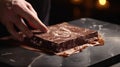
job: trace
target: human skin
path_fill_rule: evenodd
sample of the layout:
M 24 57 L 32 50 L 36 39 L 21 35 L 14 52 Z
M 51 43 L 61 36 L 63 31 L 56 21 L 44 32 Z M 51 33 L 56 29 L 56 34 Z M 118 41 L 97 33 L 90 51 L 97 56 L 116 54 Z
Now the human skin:
M 25 40 L 24 39 L 24 37 L 17 32 L 14 26 L 15 26 L 25 35 L 30 38 L 31 37 L 33 36 L 33 33 L 32 33 L 23 19 L 25 19 L 32 28 L 37 29 L 38 29 L 43 32 L 47 32 L 48 30 L 47 28 L 41 21 L 38 17 L 36 12 L 32 6 L 31 4 L 24 0 L 0 0 L 0 22 L 7 28 L 8 32 L 12 35 L 14 39 L 21 41 Z

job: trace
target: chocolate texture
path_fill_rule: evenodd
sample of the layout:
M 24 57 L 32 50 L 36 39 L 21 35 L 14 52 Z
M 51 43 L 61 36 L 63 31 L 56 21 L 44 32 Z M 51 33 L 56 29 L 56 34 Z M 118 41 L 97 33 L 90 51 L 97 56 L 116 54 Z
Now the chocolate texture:
M 48 27 L 49 31 L 46 33 L 38 33 L 39 31 L 37 30 L 37 34 L 36 34 L 30 39 L 30 43 L 31 42 L 33 43 L 35 47 L 42 49 L 49 50 L 47 51 L 55 52 L 55 53 L 64 51 L 75 47 L 80 46 L 84 44 L 90 43 L 90 42 L 98 39 L 98 32 L 93 30 L 88 29 L 79 27 L 77 26 L 72 25 L 66 22 L 65 22 L 63 23 L 62 23 L 54 25 Z

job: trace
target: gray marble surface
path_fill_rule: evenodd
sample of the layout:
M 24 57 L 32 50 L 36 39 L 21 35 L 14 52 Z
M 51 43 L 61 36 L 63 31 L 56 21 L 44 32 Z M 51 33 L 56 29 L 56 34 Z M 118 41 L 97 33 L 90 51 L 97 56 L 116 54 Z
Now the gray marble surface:
M 77 54 L 74 54 L 68 57 L 64 58 L 59 56 L 53 55 L 48 55 L 43 53 L 37 52 L 26 50 L 26 49 L 15 46 L 10 46 L 9 44 L 6 46 L 1 46 L 0 49 L 0 64 L 5 65 L 12 67 L 85 67 L 101 62 L 106 59 L 113 57 L 120 54 L 120 26 L 118 25 L 113 24 L 106 22 L 93 19 L 89 18 L 82 18 L 80 19 L 71 21 L 68 23 L 82 27 L 88 28 L 99 31 L 99 32 L 102 36 L 104 38 L 105 42 L 104 46 L 89 47 L 81 52 Z M 111 67 L 120 67 L 119 61 L 118 64 L 111 65 Z M 0 43 L 0 45 L 4 45 L 6 44 Z M 120 60 L 119 58 L 118 60 Z

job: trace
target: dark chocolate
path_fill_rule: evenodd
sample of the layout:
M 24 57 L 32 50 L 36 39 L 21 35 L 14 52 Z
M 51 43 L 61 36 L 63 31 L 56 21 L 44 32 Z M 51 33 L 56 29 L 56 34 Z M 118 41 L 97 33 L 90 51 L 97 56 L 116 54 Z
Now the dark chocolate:
M 93 37 L 98 37 L 98 32 L 96 31 L 84 28 L 83 28 L 76 26 L 66 23 L 63 23 L 54 25 L 48 27 L 49 31 L 46 33 L 36 34 L 30 39 L 30 43 L 31 42 L 38 48 L 47 50 L 57 53 L 55 52 L 59 52 L 67 50 L 75 47 L 78 46 L 88 43 L 90 39 L 95 38 Z

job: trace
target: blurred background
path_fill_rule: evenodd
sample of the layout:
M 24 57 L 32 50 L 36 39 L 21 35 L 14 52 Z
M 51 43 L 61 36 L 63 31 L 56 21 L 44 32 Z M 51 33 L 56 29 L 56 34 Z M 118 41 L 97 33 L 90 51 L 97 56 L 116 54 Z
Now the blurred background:
M 91 18 L 104 21 L 117 24 L 120 24 L 120 0 L 50 0 L 52 1 L 51 5 L 50 20 L 50 25 L 58 23 L 65 21 L 70 21 L 82 18 Z

